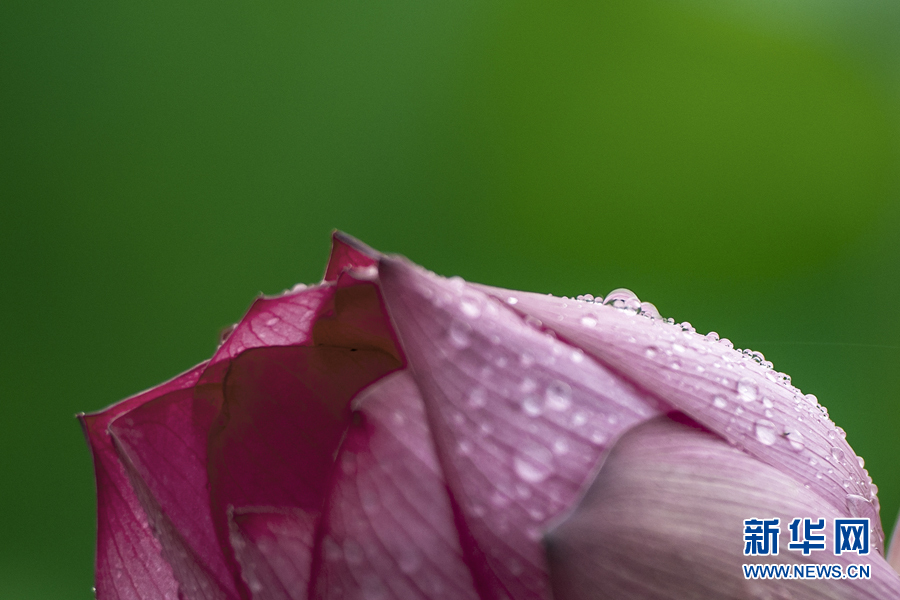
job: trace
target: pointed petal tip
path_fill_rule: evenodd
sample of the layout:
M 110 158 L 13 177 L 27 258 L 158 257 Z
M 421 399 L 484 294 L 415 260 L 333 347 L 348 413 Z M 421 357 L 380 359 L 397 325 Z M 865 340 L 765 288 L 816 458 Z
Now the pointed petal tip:
M 370 258 L 375 259 L 382 255 L 380 252 L 374 249 L 360 240 L 342 231 L 335 229 L 332 233 L 332 238 L 333 240 L 351 248 L 356 251 L 369 257 Z
M 348 268 L 370 267 L 377 263 L 381 253 L 353 237 L 338 230 L 334 230 L 332 234 L 332 247 L 323 281 L 328 282 L 337 280 L 341 273 Z

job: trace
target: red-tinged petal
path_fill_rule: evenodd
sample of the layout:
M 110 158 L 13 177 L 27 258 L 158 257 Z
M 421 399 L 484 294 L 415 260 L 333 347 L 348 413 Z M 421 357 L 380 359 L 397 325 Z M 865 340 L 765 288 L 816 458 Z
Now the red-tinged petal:
M 900 597 L 900 579 L 879 553 L 833 555 L 833 519 L 845 516 L 822 498 L 787 475 L 726 444 L 720 437 L 687 423 L 661 417 L 638 426 L 624 435 L 611 451 L 592 486 L 574 512 L 548 535 L 547 548 L 555 600 L 588 600 L 614 598 L 641 600 L 788 598 L 796 600 L 870 600 Z M 811 580 L 745 580 L 742 564 L 840 564 L 845 573 L 849 564 L 871 564 L 871 579 Z M 744 556 L 743 520 L 779 518 L 782 533 L 778 556 Z M 826 549 L 812 551 L 808 557 L 787 547 L 790 522 L 796 517 L 825 518 Z
M 228 506 L 241 507 L 263 506 L 296 507 L 317 512 L 322 506 L 335 453 L 350 419 L 349 402 L 359 390 L 400 366 L 396 359 L 382 352 L 330 347 L 277 347 L 249 350 L 233 361 L 225 385 L 225 402 L 219 418 L 211 429 L 209 441 L 209 470 L 213 504 L 224 512 Z
M 351 236 L 339 231 L 335 231 L 332 236 L 332 249 L 323 281 L 336 281 L 341 273 L 346 269 L 352 268 L 361 269 L 374 266 L 381 254 Z
M 253 600 L 305 600 L 308 596 L 308 589 L 317 515 L 300 509 L 246 508 L 233 510 L 229 518 L 231 544 L 241 568 L 243 578 L 252 594 Z
M 206 464 L 207 433 L 215 417 L 214 408 L 204 401 L 195 402 L 193 388 L 171 392 L 145 404 L 114 421 L 110 429 L 121 459 L 153 528 L 162 545 L 163 555 L 172 567 L 181 591 L 188 598 L 236 598 L 240 596 L 235 579 L 235 574 L 221 548 L 214 526 L 210 505 Z
M 443 475 L 434 452 L 421 398 L 414 382 L 406 370 L 391 375 L 367 389 L 354 403 L 358 411 L 342 445 L 323 522 L 313 598 L 380 598 L 474 600 L 478 598 L 468 567 L 464 560 Z
M 203 382 L 221 382 L 229 361 L 245 351 L 254 348 L 272 346 L 313 345 L 312 333 L 317 317 L 333 299 L 335 289 L 333 285 L 322 285 L 302 289 L 279 296 L 258 298 L 251 306 L 247 313 L 228 335 L 209 362 L 208 372 L 202 378 Z
M 481 598 L 548 598 L 546 563 L 540 539 L 548 523 L 572 507 L 594 472 L 599 457 L 620 433 L 661 411 L 658 403 L 580 351 L 525 323 L 520 316 L 459 280 L 443 280 L 400 259 L 381 259 L 379 269 L 383 295 L 411 369 L 423 397 L 438 456 L 453 498 L 462 546 Z
M 96 563 L 96 592 L 98 600 L 124 600 L 177 599 L 178 586 L 171 568 L 162 555 L 161 545 L 154 536 L 145 513 L 122 465 L 119 461 L 108 431 L 110 422 L 150 401 L 167 394 L 190 388 L 197 380 L 205 365 L 200 365 L 178 377 L 153 389 L 123 401 L 97 413 L 79 416 L 92 452 L 96 473 L 98 516 L 98 529 Z
M 540 320 L 561 337 L 666 401 L 727 440 L 763 462 L 783 471 L 821 496 L 846 516 L 870 518 L 875 525 L 875 543 L 882 553 L 884 536 L 880 523 L 877 498 L 869 477 L 853 450 L 813 397 L 804 396 L 774 371 L 733 349 L 729 343 L 720 343 L 672 324 L 608 306 L 480 286 L 483 290 L 500 299 L 514 298 L 516 310 Z

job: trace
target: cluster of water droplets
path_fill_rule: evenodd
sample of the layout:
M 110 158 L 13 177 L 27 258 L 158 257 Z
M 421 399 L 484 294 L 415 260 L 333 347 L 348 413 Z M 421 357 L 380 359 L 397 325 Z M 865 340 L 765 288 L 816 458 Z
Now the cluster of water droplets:
M 643 349 L 644 356 L 669 367 L 667 377 L 678 385 L 684 382 L 690 383 L 690 378 L 673 376 L 678 372 L 690 368 L 691 375 L 718 382 L 721 391 L 710 398 L 710 406 L 721 413 L 725 424 L 725 437 L 733 444 L 743 448 L 751 439 L 764 446 L 783 448 L 800 456 L 806 455 L 807 469 L 799 475 L 806 478 L 813 469 L 815 480 L 830 479 L 844 487 L 848 511 L 855 516 L 871 516 L 878 513 L 877 489 L 860 459 L 845 451 L 846 445 L 840 441 L 847 435 L 832 422 L 825 407 L 812 394 L 805 394 L 793 384 L 789 375 L 777 371 L 761 352 L 748 349 L 735 349 L 731 341 L 712 331 L 702 336 L 690 323 L 662 317 L 653 304 L 641 301 L 631 290 L 619 288 L 604 296 L 587 294 L 561 299 L 565 308 L 573 302 L 580 310 L 577 319 L 580 326 L 591 329 L 600 325 L 599 306 L 609 307 L 635 317 L 648 319 L 653 326 L 662 328 Z M 563 439 L 538 452 L 529 451 L 514 460 L 516 474 L 525 481 L 539 483 L 551 472 L 554 457 L 569 451 Z M 526 391 L 521 406 L 524 415 L 535 416 L 569 407 L 565 396 L 547 388 L 542 395 L 536 390 Z M 472 328 L 461 323 L 449 331 L 450 341 L 457 347 L 468 345 Z M 527 325 L 554 336 L 553 323 L 545 325 L 537 318 L 531 316 L 524 318 Z M 459 305 L 464 315 L 477 318 L 481 311 L 469 307 L 463 298 Z M 576 428 L 589 419 L 577 410 L 570 419 Z M 779 386 L 779 393 L 761 384 L 760 376 Z M 509 306 L 518 305 L 519 297 L 509 296 L 504 299 Z M 791 404 L 784 403 L 785 397 L 793 398 Z M 594 443 L 604 442 L 599 434 Z M 481 402 L 476 395 L 473 406 Z M 583 353 L 578 351 L 577 359 L 583 358 Z M 632 336 L 628 341 L 638 343 Z
M 773 364 L 761 352 L 748 349 L 735 349 L 731 341 L 713 332 L 701 336 L 689 322 L 676 323 L 673 318 L 663 318 L 652 304 L 642 301 L 630 290 L 619 288 L 602 297 L 589 294 L 576 296 L 575 301 L 584 305 L 599 304 L 612 307 L 626 313 L 649 318 L 654 324 L 672 328 L 667 335 L 660 336 L 644 348 L 644 355 L 650 359 L 663 361 L 673 371 L 679 371 L 684 367 L 680 357 L 690 352 L 702 355 L 717 355 L 720 359 L 709 361 L 690 360 L 697 375 L 703 376 L 705 371 L 732 373 L 717 377 L 718 383 L 732 391 L 714 394 L 710 402 L 715 410 L 731 413 L 725 432 L 734 436 L 729 441 L 741 445 L 742 423 L 752 416 L 756 417 L 743 429 L 764 447 L 782 444 L 793 452 L 810 454 L 808 465 L 817 468 L 815 479 L 829 478 L 838 482 L 846 490 L 848 511 L 855 516 L 867 516 L 871 514 L 866 505 L 877 508 L 877 489 L 859 457 L 849 456 L 836 441 L 846 437 L 845 431 L 832 422 L 825 407 L 811 394 L 805 394 L 792 383 L 790 376 L 775 369 Z M 755 377 L 760 374 L 783 389 L 791 396 L 793 415 L 780 407 L 761 388 Z M 812 437 L 821 435 L 821 429 L 815 430 L 805 424 L 815 420 L 825 427 L 827 456 L 817 458 L 817 453 L 809 449 Z M 599 320 L 595 314 L 587 311 L 580 319 L 580 325 L 590 328 L 598 326 Z M 716 343 L 718 352 L 710 352 Z

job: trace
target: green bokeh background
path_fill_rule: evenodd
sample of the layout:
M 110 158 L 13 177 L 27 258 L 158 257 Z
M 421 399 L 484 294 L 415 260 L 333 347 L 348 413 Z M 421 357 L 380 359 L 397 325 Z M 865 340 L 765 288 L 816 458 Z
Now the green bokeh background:
M 0 598 L 90 598 L 95 522 L 92 462 L 74 417 L 151 386 L 210 356 L 221 328 L 237 320 L 255 296 L 321 278 L 332 228 L 340 228 L 383 250 L 399 252 L 442 274 L 514 288 L 573 295 L 629 287 L 663 313 L 762 352 L 828 407 L 880 487 L 885 529 L 891 529 L 900 504 L 900 367 L 900 201 L 900 3 L 884 0 L 690 0 L 568 3 L 380 0 L 319 3 L 182 0 L 77 3 L 6 0 L 0 8 L 0 309 Z

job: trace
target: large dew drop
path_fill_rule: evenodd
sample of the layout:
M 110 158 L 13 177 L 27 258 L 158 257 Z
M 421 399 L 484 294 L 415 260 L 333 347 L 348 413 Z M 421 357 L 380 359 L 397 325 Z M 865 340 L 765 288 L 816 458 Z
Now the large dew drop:
M 745 402 L 752 402 L 756 400 L 758 396 L 758 386 L 754 381 L 748 378 L 741 378 L 737 383 L 737 391 L 739 398 Z
M 523 480 L 530 483 L 539 483 L 545 480 L 549 476 L 552 471 L 553 465 L 553 456 L 549 450 L 540 446 L 533 445 L 524 447 L 514 458 L 514 469 L 517 475 Z
M 547 407 L 553 410 L 562 411 L 567 410 L 571 403 L 571 389 L 569 385 L 564 382 L 557 380 L 548 385 L 545 394 Z
M 773 445 L 777 439 L 775 424 L 768 420 L 763 419 L 756 422 L 755 427 L 755 436 L 759 442 L 767 446 Z
M 472 330 L 471 326 L 464 322 L 460 321 L 453 321 L 450 326 L 448 332 L 448 339 L 451 345 L 458 349 L 464 349 L 470 346 Z

